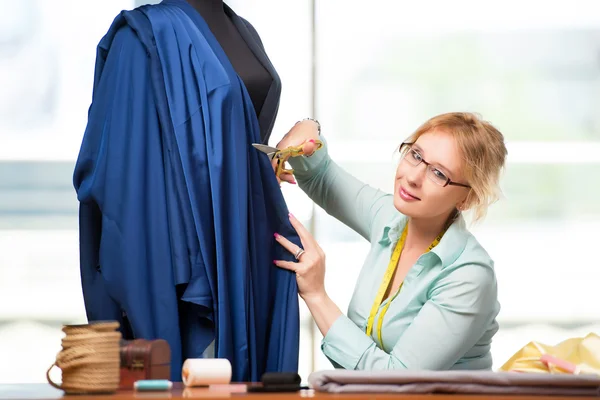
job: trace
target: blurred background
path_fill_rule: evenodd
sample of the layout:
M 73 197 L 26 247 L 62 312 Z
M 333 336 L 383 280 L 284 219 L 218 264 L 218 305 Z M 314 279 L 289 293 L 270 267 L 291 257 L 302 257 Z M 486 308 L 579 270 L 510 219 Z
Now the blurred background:
M 600 222 L 600 2 L 579 0 L 559 1 L 424 1 L 420 2 L 337 0 L 231 0 L 225 2 L 254 25 L 283 81 L 281 108 L 270 144 L 276 144 L 296 121 L 309 115 L 320 119 L 333 158 L 358 177 L 382 190 L 392 190 L 395 147 L 424 121 L 437 113 L 466 110 L 479 112 L 504 132 L 509 150 L 508 167 L 502 181 L 504 198 L 492 207 L 487 220 L 471 229 L 495 260 L 502 308 L 499 320 L 501 327 L 492 345 L 496 369 L 530 340 L 553 345 L 566 338 L 600 331 L 599 270 L 596 240 Z M 86 123 L 91 94 L 97 44 L 119 11 L 151 2 L 127 0 L 53 0 L 0 0 L 0 383 L 45 382 L 45 372 L 60 349 L 61 324 L 86 322 L 79 280 L 77 201 L 72 185 L 72 172 Z M 369 244 L 319 209 L 296 187 L 283 187 L 290 209 L 310 227 L 328 255 L 327 289 L 334 300 L 345 311 Z M 311 371 L 333 368 L 320 351 L 321 336 L 303 306 L 300 373 L 305 381 Z

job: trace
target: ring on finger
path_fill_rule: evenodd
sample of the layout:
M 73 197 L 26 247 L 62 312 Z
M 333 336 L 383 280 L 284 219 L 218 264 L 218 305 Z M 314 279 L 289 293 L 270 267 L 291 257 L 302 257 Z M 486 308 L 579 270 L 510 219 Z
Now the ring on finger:
M 299 247 L 295 254 L 294 255 L 295 259 L 298 260 L 299 260 L 303 253 L 304 255 L 305 251 L 301 248 Z

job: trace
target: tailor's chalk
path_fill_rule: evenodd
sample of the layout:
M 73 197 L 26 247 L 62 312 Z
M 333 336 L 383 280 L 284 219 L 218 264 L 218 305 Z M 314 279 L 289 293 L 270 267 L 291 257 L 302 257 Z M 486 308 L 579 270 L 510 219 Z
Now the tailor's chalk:
M 134 383 L 134 389 L 138 391 L 166 391 L 171 389 L 173 385 L 171 381 L 167 380 L 139 380 Z

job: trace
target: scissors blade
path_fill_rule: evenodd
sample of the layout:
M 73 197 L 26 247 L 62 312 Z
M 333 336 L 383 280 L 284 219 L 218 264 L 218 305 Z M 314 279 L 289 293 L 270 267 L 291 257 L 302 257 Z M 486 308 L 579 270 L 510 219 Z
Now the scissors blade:
M 255 143 L 253 143 L 252 146 L 260 151 L 264 153 L 272 160 L 277 152 L 279 151 L 278 149 L 267 145 Z

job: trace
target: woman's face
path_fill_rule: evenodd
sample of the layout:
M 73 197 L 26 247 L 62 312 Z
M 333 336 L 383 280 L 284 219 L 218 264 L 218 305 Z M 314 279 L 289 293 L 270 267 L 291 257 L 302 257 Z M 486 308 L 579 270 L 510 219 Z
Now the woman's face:
M 412 150 L 400 162 L 397 169 L 394 188 L 394 204 L 397 210 L 403 214 L 413 218 L 426 219 L 432 219 L 446 217 L 466 199 L 469 189 L 465 187 L 450 185 L 444 187 L 435 182 L 443 182 L 443 176 L 450 178 L 452 182 L 467 184 L 463 174 L 464 167 L 461 155 L 454 138 L 449 134 L 441 130 L 434 130 L 421 135 L 412 146 Z M 425 161 L 414 165 L 420 160 Z M 431 166 L 426 165 L 427 161 Z

